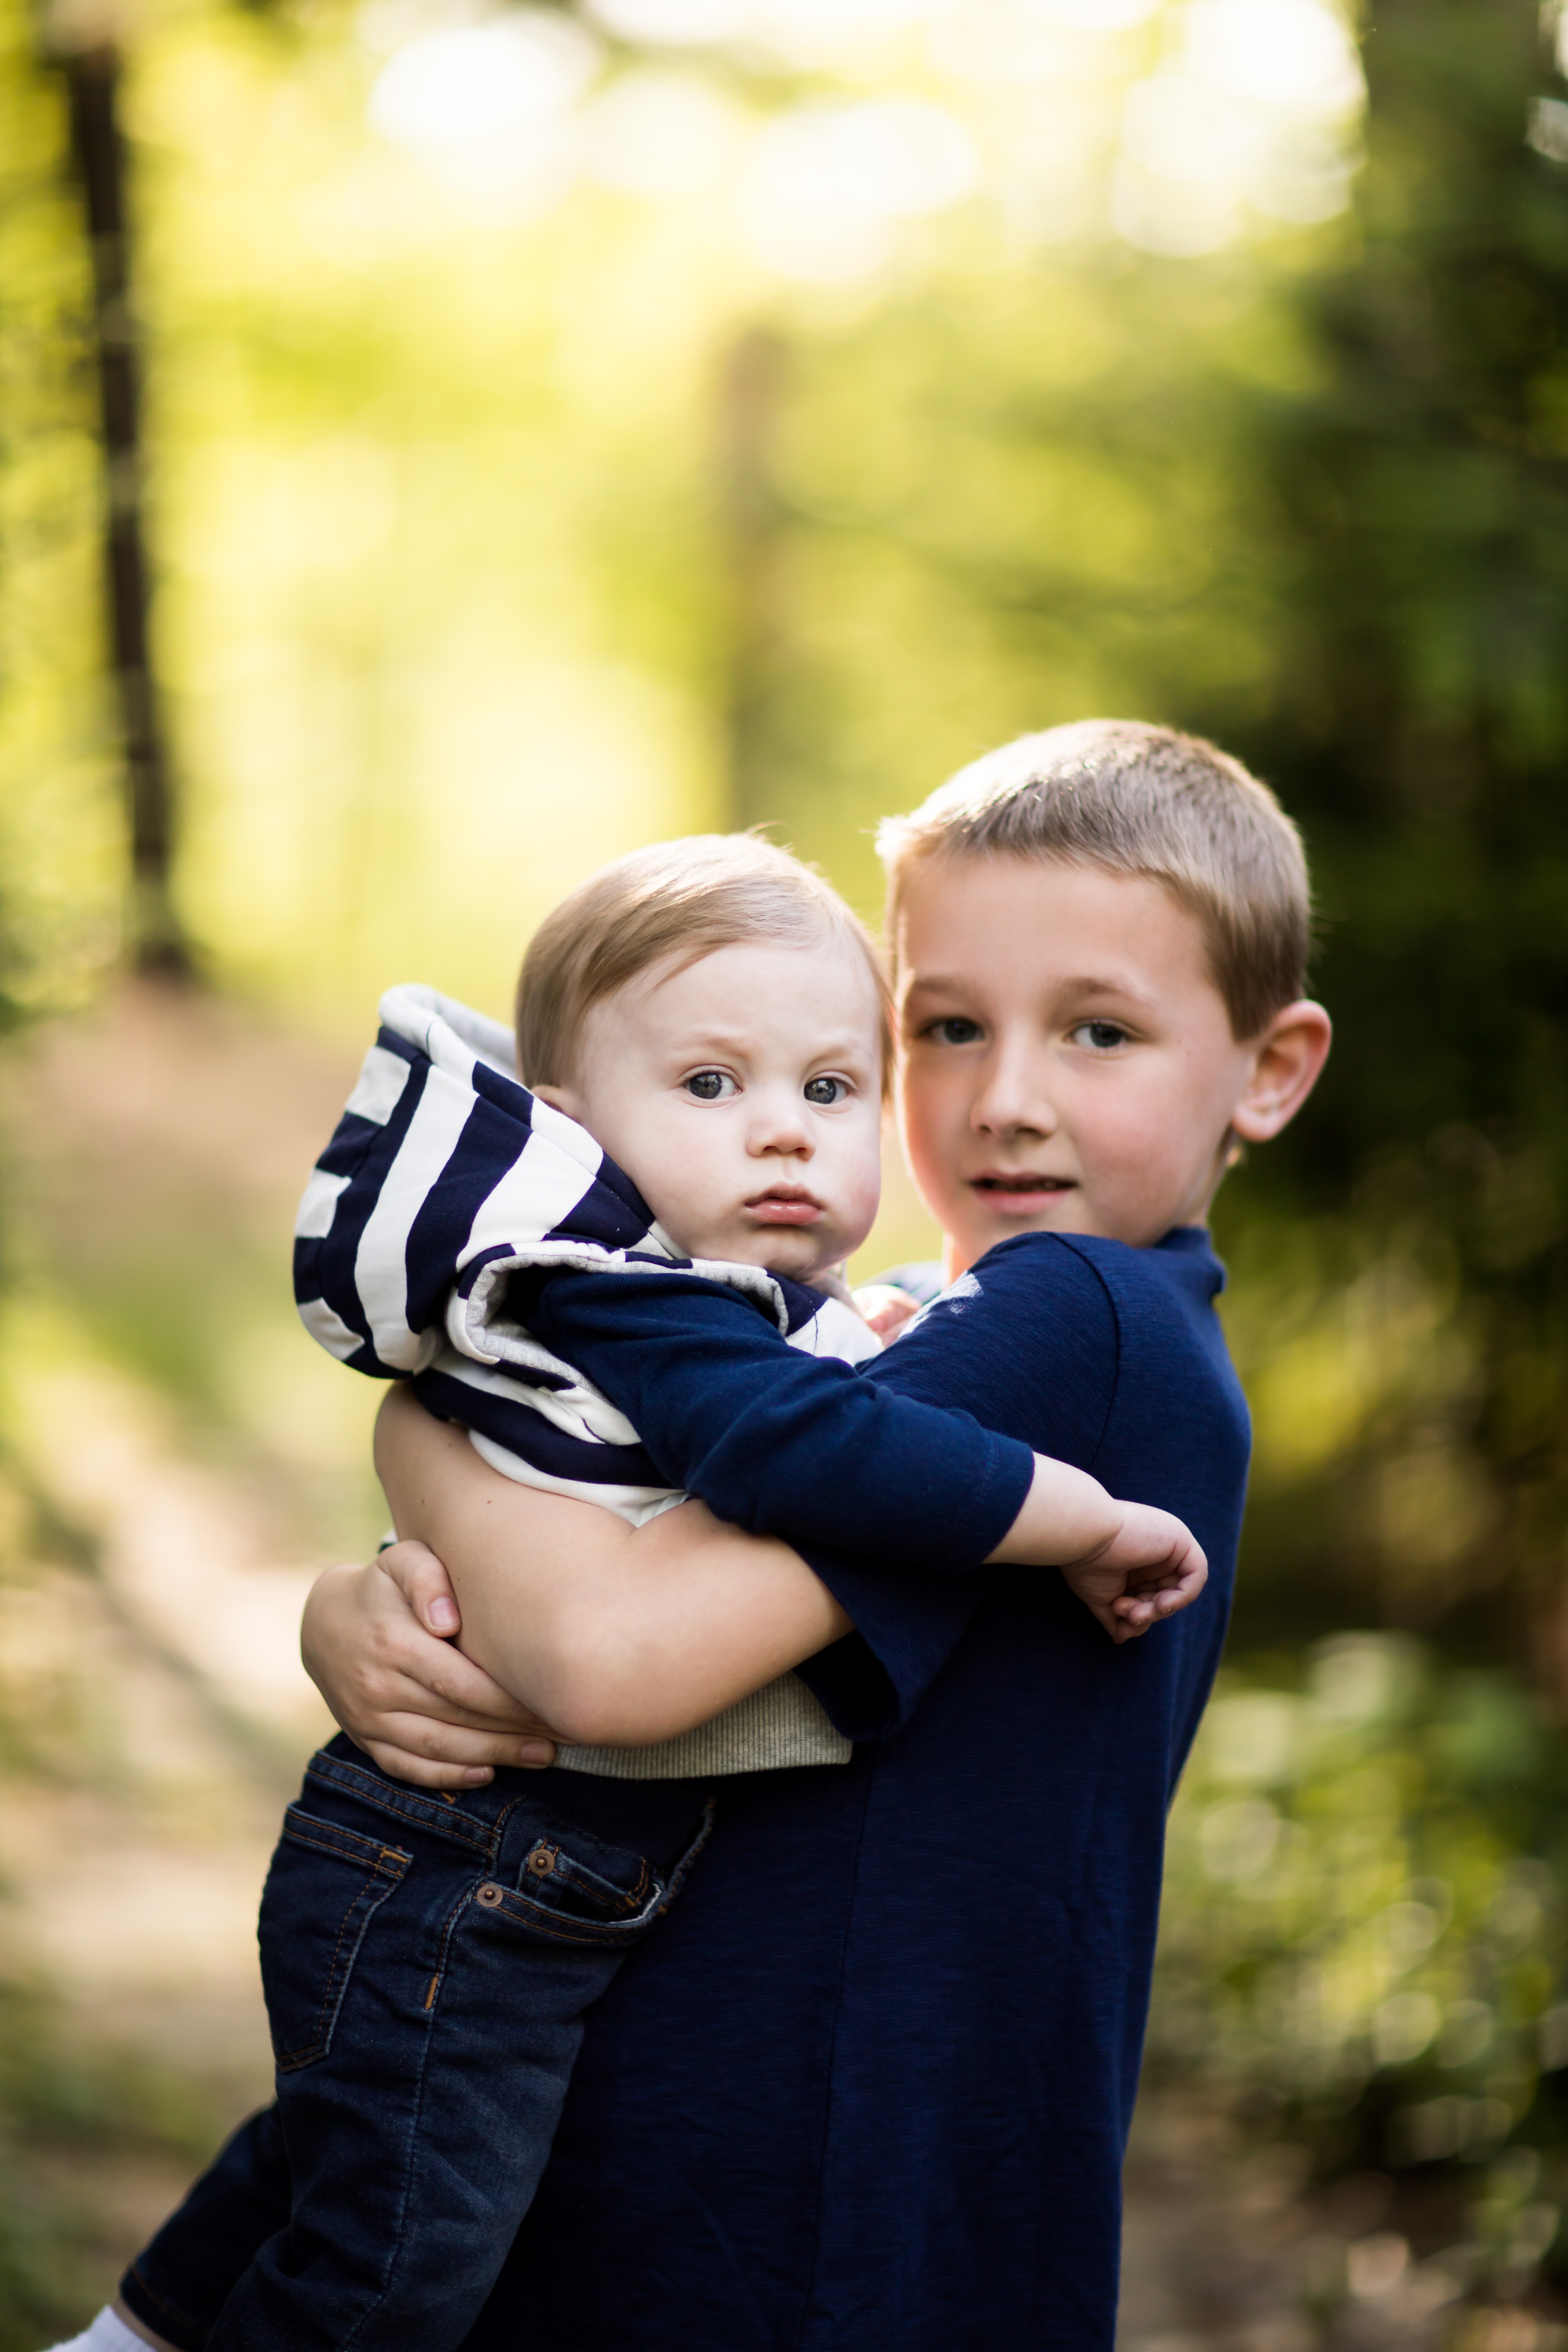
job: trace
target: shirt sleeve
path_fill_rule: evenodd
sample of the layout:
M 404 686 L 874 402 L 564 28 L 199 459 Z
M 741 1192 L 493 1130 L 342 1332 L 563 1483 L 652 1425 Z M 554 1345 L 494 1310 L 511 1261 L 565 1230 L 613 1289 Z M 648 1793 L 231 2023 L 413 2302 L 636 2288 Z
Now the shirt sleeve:
M 527 1290 L 517 1303 L 534 1335 L 595 1383 L 632 1421 L 663 1478 L 703 1500 L 718 1517 L 755 1533 L 784 1533 L 911 1568 L 950 1571 L 977 1568 L 1013 1523 L 1033 1478 L 1032 1451 L 1023 1441 L 990 1431 L 970 1412 L 864 1379 L 848 1364 L 793 1349 L 751 1302 L 724 1285 L 654 1269 L 645 1274 L 553 1273 Z
M 869 1385 L 924 1402 L 958 1408 L 1048 1454 L 1093 1473 L 1115 1393 L 1121 1337 L 1111 1296 L 1094 1266 L 1065 1236 L 1028 1235 L 998 1245 L 862 1375 Z M 999 1577 L 1034 1577 L 1053 1570 L 1008 1570 L 962 1579 L 891 1570 L 885 1562 L 852 1555 L 846 1547 L 795 1540 L 795 1547 L 853 1620 L 854 1631 L 798 1668 L 841 1733 L 854 1740 L 883 1739 L 905 1724 Z

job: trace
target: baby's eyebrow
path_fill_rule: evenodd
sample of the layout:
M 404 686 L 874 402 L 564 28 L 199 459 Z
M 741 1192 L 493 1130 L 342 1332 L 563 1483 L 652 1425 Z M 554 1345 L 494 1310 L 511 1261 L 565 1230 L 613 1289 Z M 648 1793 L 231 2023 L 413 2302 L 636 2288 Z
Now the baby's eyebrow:
M 680 1054 L 746 1049 L 755 1042 L 747 1033 L 740 1031 L 728 1032 L 716 1029 L 676 1034 L 670 1040 L 671 1050 Z
M 728 1032 L 717 1029 L 706 1029 L 677 1035 L 670 1041 L 669 1051 L 679 1059 L 708 1053 L 746 1054 L 755 1049 L 757 1039 L 744 1031 Z M 848 1058 L 874 1050 L 869 1033 L 844 1031 L 814 1040 L 807 1058 Z

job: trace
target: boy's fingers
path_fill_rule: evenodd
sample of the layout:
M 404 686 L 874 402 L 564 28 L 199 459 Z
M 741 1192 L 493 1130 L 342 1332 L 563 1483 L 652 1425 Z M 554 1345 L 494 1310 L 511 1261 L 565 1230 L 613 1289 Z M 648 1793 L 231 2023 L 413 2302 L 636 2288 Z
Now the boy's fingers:
M 456 1721 L 406 1704 L 367 1712 L 362 1719 L 367 1729 L 432 1759 L 462 1764 L 546 1766 L 554 1762 L 556 1743 L 543 1727 L 523 1729 L 499 1727 L 486 1719 Z
M 383 1740 L 366 1740 L 359 1743 L 382 1770 L 407 1784 L 441 1790 L 455 1790 L 486 1785 L 495 1778 L 491 1769 L 459 1766 L 430 1760 Z
M 397 1586 L 420 1622 L 439 1639 L 449 1639 L 461 1629 L 461 1614 L 444 1565 L 425 1545 L 413 1539 L 396 1543 L 379 1555 L 377 1563 Z
M 428 1726 L 428 1737 L 434 1739 L 451 1738 L 479 1738 L 501 1737 L 540 1738 L 548 1736 L 543 1727 L 517 1722 L 482 1709 L 471 1709 L 434 1699 L 428 1688 L 414 1681 L 401 1678 L 374 1694 L 364 1694 L 357 1709 L 361 1720 Z
M 454 1787 L 487 1783 L 497 1766 L 538 1769 L 553 1764 L 556 1751 L 552 1743 L 536 1738 L 472 1731 L 420 1716 L 388 1713 L 352 1727 L 351 1737 L 395 1777 L 414 1780 L 425 1786 Z

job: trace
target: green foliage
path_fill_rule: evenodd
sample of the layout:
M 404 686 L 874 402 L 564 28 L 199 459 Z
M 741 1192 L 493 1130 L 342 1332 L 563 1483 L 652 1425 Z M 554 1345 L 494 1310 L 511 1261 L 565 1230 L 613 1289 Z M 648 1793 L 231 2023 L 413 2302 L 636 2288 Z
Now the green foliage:
M 1096 709 L 1127 709 L 1214 734 L 1270 778 L 1307 834 L 1322 910 L 1316 983 L 1339 1027 L 1334 1060 L 1307 1116 L 1227 1185 L 1217 1221 L 1236 1276 L 1232 1328 L 1260 1414 L 1260 1452 L 1235 1633 L 1241 1645 L 1295 1643 L 1370 1614 L 1563 1687 L 1568 1647 L 1560 1533 L 1568 1507 L 1568 991 L 1561 943 L 1568 924 L 1568 165 L 1527 143 L 1535 101 L 1563 89 L 1535 0 L 1390 0 L 1366 32 L 1366 155 L 1354 224 L 1196 265 L 1061 251 L 1009 270 L 959 251 L 905 299 L 790 341 L 766 435 L 770 629 L 749 650 L 764 688 L 749 705 L 747 798 L 872 902 L 871 825 L 989 740 Z
M 1440 1668 L 1408 1637 L 1350 1633 L 1320 1644 L 1291 1687 L 1233 1675 L 1210 1710 L 1172 1820 L 1169 1873 L 1148 2063 L 1153 2083 L 1197 2085 L 1254 2128 L 1307 2140 L 1324 2177 L 1367 2169 L 1392 2175 L 1427 2245 L 1462 2249 L 1467 2281 L 1517 2295 L 1554 2254 L 1568 2178 L 1568 1916 L 1563 1898 L 1567 1760 L 1535 1704 L 1507 1676 Z
M 1568 169 L 1525 143 L 1532 99 L 1555 82 L 1534 0 L 1393 0 L 1364 45 L 1372 99 L 1357 253 L 1302 287 L 1301 321 L 1318 355 L 1321 382 L 1303 397 L 1261 400 L 1245 424 L 1263 521 L 1283 565 L 1270 709 L 1253 722 L 1210 697 L 1197 707 L 1275 781 L 1309 835 L 1324 915 L 1319 985 L 1340 1024 L 1336 1054 L 1312 1114 L 1251 1173 L 1237 1217 L 1273 1223 L 1311 1212 L 1333 1224 L 1320 1276 L 1332 1282 L 1390 1256 L 1420 1263 L 1445 1304 L 1437 1335 L 1463 1370 L 1442 1395 L 1369 1423 L 1255 1530 L 1251 1559 L 1269 1584 L 1254 1630 L 1272 1639 L 1321 1623 L 1316 1593 L 1343 1607 L 1347 1579 L 1373 1584 L 1395 1622 L 1445 1622 L 1445 1638 L 1562 1673 L 1560 1529 L 1568 1498 L 1563 1364 L 1568 1363 L 1568 1066 L 1563 1056 L 1568 820 L 1562 766 L 1568 736 Z M 1380 1465 L 1391 1455 L 1452 1465 L 1469 1496 L 1464 1540 L 1448 1548 L 1427 1587 L 1375 1535 Z

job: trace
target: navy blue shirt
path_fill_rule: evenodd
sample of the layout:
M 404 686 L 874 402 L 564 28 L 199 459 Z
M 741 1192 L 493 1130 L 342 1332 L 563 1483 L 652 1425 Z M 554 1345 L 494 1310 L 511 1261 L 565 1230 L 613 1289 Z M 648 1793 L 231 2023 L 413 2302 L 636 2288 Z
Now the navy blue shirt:
M 538 1340 L 584 1374 L 633 1422 L 657 1477 L 702 1499 L 719 1517 L 758 1533 L 781 1532 L 925 1568 L 970 1569 L 984 1561 L 1013 1523 L 1030 1487 L 1035 1463 L 1029 1446 L 932 1399 L 914 1400 L 893 1383 L 871 1384 L 841 1359 L 815 1356 L 789 1345 L 767 1310 L 729 1286 L 654 1268 L 638 1272 L 547 1271 L 514 1278 L 507 1302 Z
M 850 1766 L 744 1776 L 723 1786 L 711 1847 L 667 1919 L 593 2009 L 547 2174 L 469 2352 L 1112 2352 L 1122 2153 L 1135 2088 L 1157 1915 L 1166 1811 L 1212 1680 L 1228 1606 L 1249 1446 L 1247 1415 L 1212 1307 L 1223 1276 L 1202 1232 L 1184 1228 L 1150 1251 L 1080 1236 L 1029 1235 L 1000 1245 L 867 1376 L 977 1418 L 1186 1518 L 1207 1551 L 1211 1581 L 1196 1605 L 1134 1643 L 1113 1646 L 1052 1570 L 940 1576 L 806 1549 L 857 1628 L 802 1670 L 858 1747 Z

